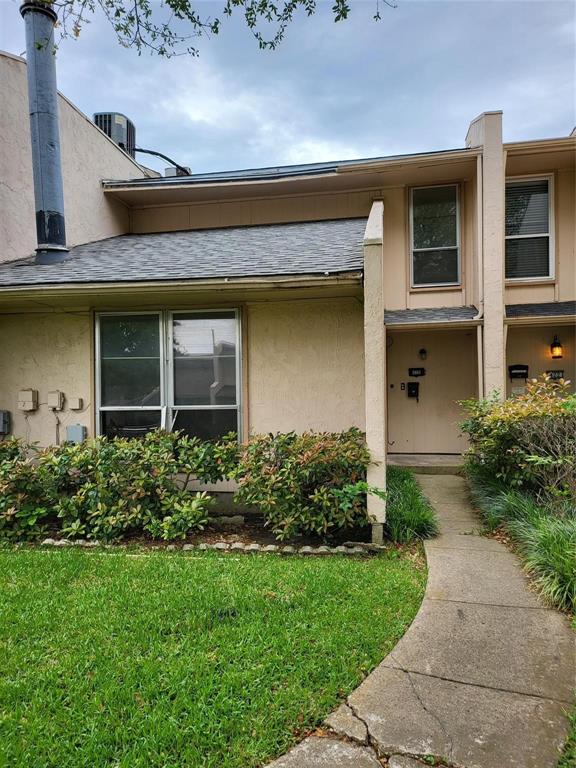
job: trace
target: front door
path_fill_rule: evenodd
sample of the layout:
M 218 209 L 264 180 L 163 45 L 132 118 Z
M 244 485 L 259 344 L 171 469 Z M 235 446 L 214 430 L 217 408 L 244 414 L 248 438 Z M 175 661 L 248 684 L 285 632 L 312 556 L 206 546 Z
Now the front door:
M 467 447 L 466 439 L 461 435 L 458 424 L 463 415 L 457 401 L 477 396 L 477 369 L 476 328 L 455 330 L 391 331 L 387 333 L 387 384 L 388 452 L 393 453 L 462 453 Z

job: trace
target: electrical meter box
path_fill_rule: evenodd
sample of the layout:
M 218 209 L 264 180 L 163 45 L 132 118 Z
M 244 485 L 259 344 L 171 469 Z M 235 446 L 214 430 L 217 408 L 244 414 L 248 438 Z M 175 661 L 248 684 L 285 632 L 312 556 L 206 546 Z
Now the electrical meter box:
M 25 389 L 18 392 L 18 409 L 22 411 L 35 411 L 38 407 L 38 391 L 34 389 Z
M 67 425 L 66 430 L 66 441 L 72 443 L 81 443 L 85 441 L 87 437 L 87 428 L 82 425 L 77 424 L 73 425 Z
M 64 393 L 57 390 L 48 392 L 47 403 L 48 407 L 55 411 L 61 411 L 64 406 Z
M 0 436 L 4 436 L 10 434 L 10 427 L 11 429 L 10 420 L 10 412 L 6 410 L 0 410 Z

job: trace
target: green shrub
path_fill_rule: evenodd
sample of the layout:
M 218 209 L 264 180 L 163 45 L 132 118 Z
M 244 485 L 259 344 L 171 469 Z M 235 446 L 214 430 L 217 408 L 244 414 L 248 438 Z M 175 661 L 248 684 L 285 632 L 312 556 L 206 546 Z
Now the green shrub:
M 571 611 L 576 610 L 576 520 L 557 518 L 542 511 L 538 516 L 533 515 L 524 519 L 513 519 L 507 525 L 508 532 L 517 543 L 528 573 L 535 577 L 544 596 L 558 606 Z
M 389 466 L 387 470 L 387 502 L 385 527 L 388 535 L 394 542 L 405 543 L 418 539 L 433 537 L 438 534 L 438 524 L 434 511 L 422 492 L 412 473 L 408 469 L 399 467 Z
M 501 483 L 470 474 L 470 483 L 472 498 L 490 529 L 502 528 L 516 544 L 527 571 L 533 578 L 545 597 L 560 608 L 571 611 L 576 610 L 576 509 L 568 504 L 561 508 L 555 503 L 538 500 L 522 491 L 506 489 Z
M 44 535 L 47 529 L 47 522 L 50 512 L 50 508 L 43 479 L 39 476 L 37 468 L 32 457 L 27 456 L 26 447 L 21 441 L 13 438 L 0 442 L 0 537 L 12 539 L 33 539 Z
M 210 497 L 204 493 L 192 494 L 183 489 L 179 477 L 189 478 L 192 473 L 202 479 L 220 479 L 228 469 L 225 463 L 233 461 L 232 441 L 229 437 L 217 448 L 173 434 L 156 431 L 138 440 L 99 438 L 79 444 L 66 444 L 45 449 L 32 459 L 25 457 L 21 446 L 14 446 L 5 454 L 11 456 L 0 463 L 0 529 L 6 538 L 34 538 L 46 533 L 48 525 L 57 526 L 63 534 L 71 538 L 83 536 L 109 541 L 119 539 L 129 534 L 157 531 L 159 536 L 166 539 L 184 536 L 189 532 L 200 528 L 206 523 Z
M 386 493 L 368 486 L 366 479 L 370 458 L 363 434 L 355 428 L 341 433 L 294 433 L 258 436 L 241 448 L 236 478 L 240 486 L 235 497 L 238 502 L 258 507 L 268 524 L 279 539 L 310 533 L 326 537 L 343 529 L 370 524 L 366 506 L 367 495 L 371 493 L 388 499 L 386 533 L 394 541 L 403 543 L 437 534 L 435 515 L 409 470 L 388 467 L 388 488 Z
M 216 441 L 203 441 L 197 437 L 190 437 L 181 433 L 157 433 L 154 439 L 171 441 L 178 471 L 183 477 L 183 487 L 187 486 L 190 479 L 195 479 L 205 483 L 215 483 L 229 478 L 234 472 L 237 467 L 239 447 L 236 433 L 231 433 Z
M 24 442 L 18 438 L 12 436 L 7 438 L 0 440 L 0 465 L 5 462 L 13 461 L 20 458 L 25 458 L 27 451 Z
M 144 525 L 144 530 L 154 538 L 166 540 L 185 539 L 190 531 L 202 529 L 207 521 L 206 511 L 213 499 L 205 492 L 196 494 L 192 496 L 183 492 L 177 497 L 172 499 L 168 513 L 163 518 L 151 517 Z
M 264 516 L 266 523 L 279 539 L 309 533 L 325 536 L 340 529 L 369 524 L 366 508 L 366 492 L 365 479 L 370 457 L 363 435 L 357 428 L 340 433 L 269 434 L 255 437 L 240 449 L 238 466 L 234 474 L 239 486 L 235 498 L 238 502 L 257 507 Z
M 467 466 L 474 475 L 497 479 L 509 487 L 522 488 L 549 499 L 576 499 L 576 398 L 568 393 L 568 381 L 553 382 L 546 375 L 540 380 L 534 380 L 528 383 L 525 394 L 513 397 L 501 402 L 496 398 L 485 401 L 469 400 L 462 403 L 469 415 L 461 426 L 470 439 L 470 449 L 467 455 Z

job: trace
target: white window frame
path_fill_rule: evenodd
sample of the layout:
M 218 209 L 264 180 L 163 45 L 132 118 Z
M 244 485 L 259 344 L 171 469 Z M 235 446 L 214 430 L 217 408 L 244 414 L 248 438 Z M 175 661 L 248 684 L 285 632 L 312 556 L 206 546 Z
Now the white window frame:
M 237 410 L 237 432 L 239 442 L 243 435 L 242 368 L 242 314 L 240 308 L 205 308 L 173 311 L 167 310 L 104 311 L 95 313 L 95 339 L 94 343 L 95 365 L 95 423 L 97 435 L 102 435 L 101 420 L 101 413 L 119 411 L 131 412 L 138 411 L 153 411 L 160 412 L 160 427 L 172 432 L 176 412 L 180 410 Z M 216 313 L 234 313 L 236 328 L 236 406 L 224 405 L 174 406 L 173 343 L 173 316 L 180 314 L 186 315 L 197 314 Z M 157 316 L 159 333 L 160 389 L 160 406 L 103 406 L 101 400 L 101 360 L 100 321 L 101 317 L 136 316 Z
M 553 280 L 555 279 L 555 221 L 554 212 L 555 208 L 554 203 L 554 174 L 540 174 L 538 175 L 526 175 L 506 177 L 505 182 L 505 197 L 508 184 L 528 182 L 533 181 L 548 181 L 548 234 L 544 233 L 524 235 L 506 235 L 504 230 L 505 242 L 505 248 L 507 240 L 518 239 L 523 239 L 547 236 L 549 241 L 548 262 L 548 275 L 544 276 L 511 278 L 505 277 L 505 282 L 513 284 L 520 283 L 532 283 Z M 504 250 L 504 262 L 507 254 Z
M 415 187 L 410 187 L 410 198 L 409 202 L 410 212 L 410 280 L 411 289 L 428 288 L 457 287 L 461 285 L 461 238 L 460 215 L 460 186 L 457 182 L 447 184 L 433 184 Z M 456 192 L 456 245 L 430 248 L 414 248 L 413 197 L 415 191 L 423 189 L 432 189 L 447 188 L 449 187 L 454 188 Z M 414 281 L 414 251 L 420 252 L 446 250 L 451 248 L 457 250 L 457 280 L 454 282 L 432 283 L 420 283 L 416 284 Z

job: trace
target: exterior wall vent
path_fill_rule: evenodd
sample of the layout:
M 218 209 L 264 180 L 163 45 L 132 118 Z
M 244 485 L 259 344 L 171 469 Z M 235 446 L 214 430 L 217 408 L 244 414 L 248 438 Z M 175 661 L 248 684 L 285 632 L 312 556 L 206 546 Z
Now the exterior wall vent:
M 93 114 L 94 123 L 127 153 L 133 158 L 135 157 L 136 138 L 135 135 L 135 127 L 131 120 L 121 113 L 113 112 L 101 112 Z

